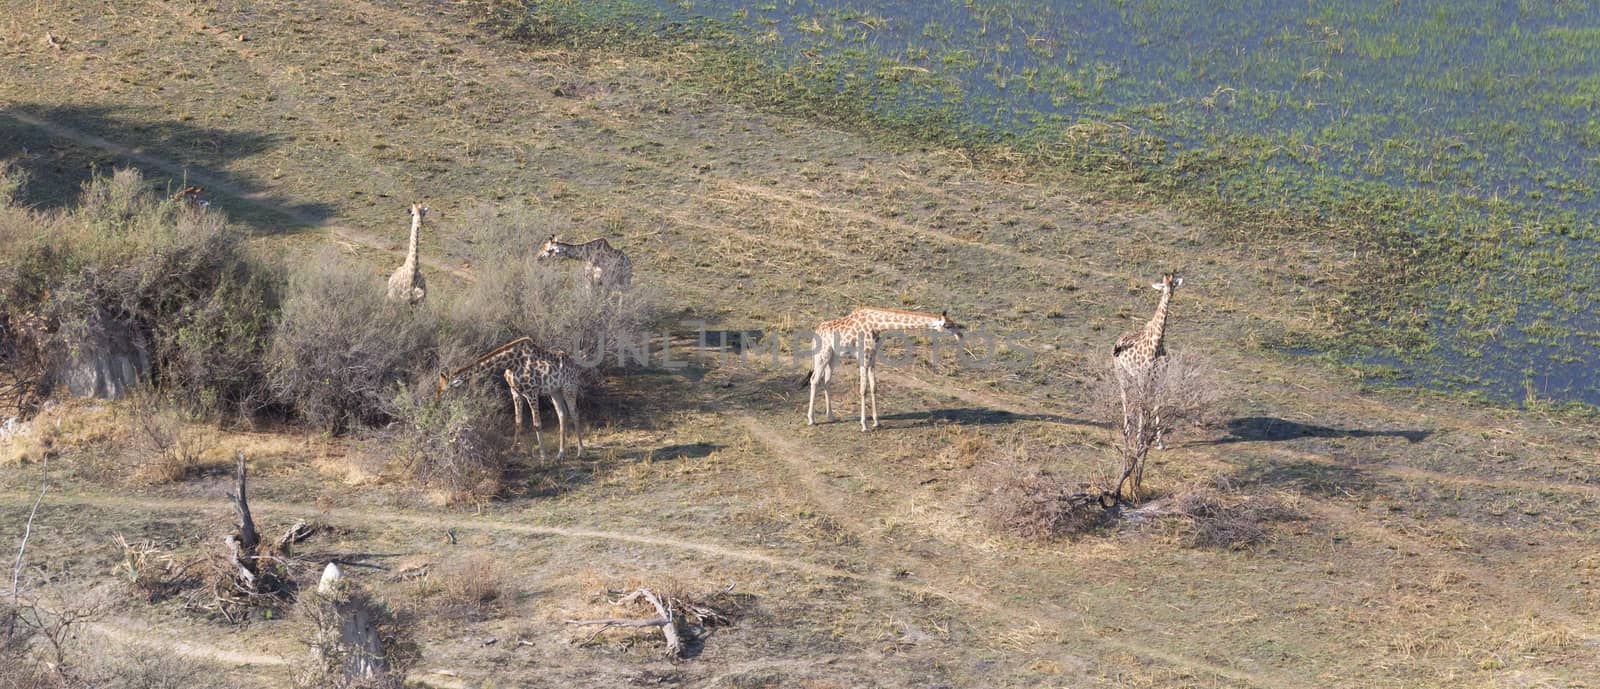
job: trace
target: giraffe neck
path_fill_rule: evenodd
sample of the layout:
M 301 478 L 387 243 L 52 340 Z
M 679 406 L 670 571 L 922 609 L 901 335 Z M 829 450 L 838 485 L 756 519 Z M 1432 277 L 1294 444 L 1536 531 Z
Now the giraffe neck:
M 453 372 L 452 377 L 460 377 L 467 374 L 475 374 L 490 370 L 503 370 L 507 361 L 516 359 L 529 351 L 537 352 L 538 348 L 529 337 L 522 337 L 507 343 L 485 354 L 472 363 L 460 368 Z
M 420 216 L 414 213 L 412 219 L 409 242 L 408 252 L 403 266 L 413 271 L 417 269 L 419 234 L 421 221 Z
M 588 262 L 592 262 L 598 252 L 605 248 L 609 248 L 609 245 L 603 237 L 583 244 L 560 244 L 561 247 L 566 250 L 571 258 Z
M 944 321 L 943 317 L 929 314 L 876 308 L 861 308 L 854 313 L 865 327 L 875 332 L 906 330 L 933 329 Z
M 1162 294 L 1154 314 L 1143 330 L 1143 335 L 1146 340 L 1152 342 L 1159 348 L 1163 338 L 1172 290 L 1166 289 Z

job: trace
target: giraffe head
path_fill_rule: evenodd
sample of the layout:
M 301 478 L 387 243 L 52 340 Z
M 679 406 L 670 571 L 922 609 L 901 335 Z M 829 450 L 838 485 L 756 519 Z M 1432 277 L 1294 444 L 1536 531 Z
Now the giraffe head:
M 414 221 L 420 222 L 425 216 L 429 210 L 429 207 L 421 203 L 412 203 L 409 208 L 409 212 Z
M 560 242 L 557 235 L 552 234 L 546 242 L 541 246 L 535 256 L 536 259 L 543 259 L 555 257 L 559 257 L 567 255 L 569 250 L 564 244 Z
M 948 333 L 952 335 L 959 341 L 965 328 L 950 319 L 946 310 L 941 312 L 940 320 L 930 327 L 934 330 Z
M 192 207 L 204 208 L 210 204 L 199 198 L 205 189 L 198 186 L 188 186 L 173 195 L 172 199 L 177 202 Z
M 1163 274 L 1161 282 L 1151 284 L 1152 288 L 1162 292 L 1173 292 L 1175 289 L 1183 284 L 1183 278 L 1178 276 L 1176 271 Z
M 435 393 L 435 400 L 440 399 L 447 390 L 460 387 L 464 384 L 465 378 L 461 376 L 451 377 L 442 369 L 439 373 Z

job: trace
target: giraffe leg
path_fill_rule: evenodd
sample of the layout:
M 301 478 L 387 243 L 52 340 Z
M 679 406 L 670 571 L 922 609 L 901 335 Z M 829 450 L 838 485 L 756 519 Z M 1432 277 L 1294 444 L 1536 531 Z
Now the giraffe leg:
M 809 398 L 807 416 L 807 426 L 815 425 L 814 418 L 814 414 L 815 400 L 821 371 L 814 367 L 811 376 Z
M 542 439 L 542 420 L 539 413 L 538 406 L 538 394 L 530 396 L 523 396 L 530 408 L 532 424 L 534 431 L 539 452 L 539 458 L 541 463 L 546 462 L 546 455 Z
M 558 432 L 559 436 L 557 462 L 565 458 L 565 434 L 567 411 L 567 405 L 565 397 L 562 391 L 558 389 L 550 390 L 550 396 L 558 418 Z
M 829 388 L 831 384 L 831 375 L 838 358 L 836 354 L 830 352 L 828 359 L 825 361 L 822 373 L 823 394 L 824 398 L 826 415 L 829 422 L 835 421 L 835 417 L 831 407 L 831 397 L 829 393 Z
M 867 396 L 869 369 L 868 361 L 866 355 L 861 355 L 859 367 L 859 412 L 861 429 L 864 433 L 869 430 L 866 422 L 867 410 Z
M 865 369 L 869 395 L 871 400 L 872 414 L 873 421 L 872 428 L 879 428 L 879 424 L 875 390 L 876 386 L 875 375 L 875 350 L 868 354 L 868 361 Z
M 516 448 L 520 439 L 520 433 L 522 425 L 522 403 L 515 382 L 515 377 L 509 369 L 504 372 L 504 378 L 508 384 L 513 405 L 515 420 L 515 429 L 513 439 L 513 448 Z
M 828 415 L 831 420 L 831 403 L 828 398 L 827 384 L 829 376 L 829 360 L 822 351 L 813 357 L 813 368 L 810 383 L 810 390 L 807 415 L 807 426 L 815 425 L 814 416 L 815 399 L 819 385 L 821 386 Z
M 576 388 L 568 388 L 564 395 L 564 401 L 566 404 L 568 413 L 572 419 L 577 443 L 577 449 L 576 458 L 582 458 L 584 448 L 582 436 L 582 426 L 577 407 L 577 393 Z

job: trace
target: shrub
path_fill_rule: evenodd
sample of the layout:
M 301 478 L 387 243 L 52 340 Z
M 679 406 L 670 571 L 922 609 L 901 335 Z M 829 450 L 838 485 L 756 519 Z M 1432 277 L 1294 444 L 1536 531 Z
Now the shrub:
M 435 319 L 427 306 L 413 307 L 386 300 L 382 282 L 369 275 L 369 271 L 353 268 L 332 251 L 314 256 L 291 273 L 268 355 L 271 388 L 275 398 L 306 422 L 335 433 L 355 427 L 380 425 L 392 419 L 390 404 L 397 385 L 436 370 Z
M 452 343 L 458 349 L 477 354 L 517 337 L 528 336 L 545 348 L 565 350 L 582 362 L 610 366 L 622 363 L 619 348 L 636 347 L 656 317 L 659 291 L 637 279 L 628 288 L 591 288 L 583 276 L 580 262 L 561 259 L 535 260 L 538 241 L 558 232 L 568 234 L 570 222 L 539 210 L 515 210 L 500 215 L 487 206 L 468 213 L 464 252 L 471 257 L 477 279 L 449 307 Z M 587 235 L 572 240 L 594 238 Z M 616 236 L 608 237 L 616 245 Z
M 71 210 L 40 212 L 14 207 L 14 193 L 1 193 L 7 203 L 0 213 L 0 237 L 5 243 L 0 264 L 0 309 L 12 325 L 31 323 L 34 327 L 9 329 L 11 338 L 30 332 L 31 345 L 55 362 L 109 336 L 127 337 L 135 348 L 146 352 L 154 380 L 169 398 L 206 415 L 235 410 L 250 412 L 263 395 L 259 350 L 273 308 L 272 279 L 248 249 L 244 232 L 228 224 L 219 213 L 189 207 L 153 193 L 137 170 L 125 169 L 87 182 L 79 205 Z M 19 184 L 15 175 L 0 170 L 0 193 Z
M 1126 375 L 1114 363 L 1098 394 L 1099 406 L 1113 431 L 1118 463 L 1113 493 L 1118 500 L 1135 501 L 1139 499 L 1146 459 L 1150 451 L 1164 442 L 1163 438 L 1185 421 L 1201 420 L 1215 405 L 1220 396 L 1220 390 L 1213 368 L 1201 358 L 1186 351 L 1169 354 L 1148 376 Z
M 425 575 L 414 580 L 413 594 L 419 603 L 431 607 L 434 614 L 477 620 L 489 619 L 499 614 L 501 605 L 512 595 L 508 588 L 510 574 L 503 560 L 488 552 L 474 550 L 454 556 L 431 567 Z
M 392 429 L 396 461 L 402 474 L 418 484 L 442 491 L 448 503 L 477 502 L 489 499 L 499 493 L 507 464 L 509 441 L 504 435 L 488 429 L 484 420 L 494 418 L 497 408 L 505 406 L 506 398 L 484 394 L 452 394 L 441 400 L 434 400 L 431 393 L 402 389 L 393 398 L 391 408 L 397 420 Z
M 1025 539 L 1044 540 L 1086 532 L 1103 523 L 1107 513 L 1100 501 L 1101 492 L 1086 484 L 1069 480 L 1040 468 L 1038 459 L 1019 449 L 1011 449 L 982 468 L 976 478 L 981 516 L 993 528 Z

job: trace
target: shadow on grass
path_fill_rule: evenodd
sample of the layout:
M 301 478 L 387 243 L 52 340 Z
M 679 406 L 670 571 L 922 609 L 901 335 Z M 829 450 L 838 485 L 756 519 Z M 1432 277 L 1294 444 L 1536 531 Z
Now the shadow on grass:
M 138 167 L 159 193 L 173 192 L 189 184 L 207 187 L 201 198 L 228 212 L 229 218 L 265 235 L 314 224 L 328 217 L 332 209 L 325 204 L 302 203 L 262 194 L 266 187 L 250 176 L 222 172 L 238 161 L 269 151 L 280 143 L 274 135 L 199 126 L 179 121 L 150 121 L 108 106 L 51 107 L 23 105 L 0 107 L 0 160 L 10 161 L 30 177 L 18 201 L 26 206 L 49 210 L 76 203 L 83 184 L 96 175 L 124 167 Z
M 1241 486 L 1258 485 L 1293 489 L 1302 493 L 1334 497 L 1346 497 L 1378 490 L 1378 481 L 1373 474 L 1359 467 L 1306 461 L 1284 461 L 1278 458 L 1252 457 L 1241 457 L 1244 462 L 1230 479 Z
M 1228 435 L 1219 439 L 1189 443 L 1193 445 L 1207 445 L 1246 442 L 1278 442 L 1303 438 L 1334 438 L 1399 437 L 1411 443 L 1421 442 L 1432 434 L 1433 430 L 1384 430 L 1344 429 L 1300 423 L 1273 417 L 1239 417 L 1227 421 L 1225 425 Z
M 879 416 L 880 421 L 909 420 L 926 420 L 934 424 L 944 423 L 948 424 L 982 426 L 1008 424 L 1027 421 L 1034 421 L 1058 424 L 1109 428 L 1110 424 L 1106 422 L 1074 418 L 1051 414 L 1018 414 L 1001 409 L 970 408 L 952 408 L 900 413 Z
M 673 445 L 655 449 L 645 455 L 645 461 L 650 462 L 663 461 L 677 459 L 700 459 L 708 456 L 724 446 L 710 443 L 698 442 L 694 443 Z
M 555 497 L 595 482 L 602 476 L 631 465 L 681 459 L 692 460 L 704 459 L 725 446 L 702 442 L 672 445 L 646 450 L 613 453 L 588 445 L 582 458 L 575 457 L 576 448 L 572 437 L 568 439 L 568 455 L 559 461 L 555 460 L 556 444 L 554 427 L 544 430 L 548 460 L 540 461 L 531 433 L 525 432 L 504 477 L 509 493 L 521 498 L 542 498 Z

